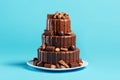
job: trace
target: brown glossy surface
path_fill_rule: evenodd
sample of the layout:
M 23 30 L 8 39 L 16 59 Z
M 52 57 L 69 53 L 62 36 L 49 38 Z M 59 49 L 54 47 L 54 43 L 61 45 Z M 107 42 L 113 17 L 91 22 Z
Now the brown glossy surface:
M 43 62 L 46 63 L 46 62 L 50 64 L 56 64 L 59 62 L 57 61 L 63 60 L 68 64 L 72 62 L 79 62 L 79 49 L 77 49 L 73 51 L 62 51 L 58 52 L 52 51 L 45 51 L 39 50 L 38 55 L 38 59 Z

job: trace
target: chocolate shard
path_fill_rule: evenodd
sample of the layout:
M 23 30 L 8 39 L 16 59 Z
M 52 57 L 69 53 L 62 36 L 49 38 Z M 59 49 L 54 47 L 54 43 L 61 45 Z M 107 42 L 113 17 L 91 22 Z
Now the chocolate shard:
M 53 65 L 52 63 L 51 68 L 56 68 L 56 65 Z
M 37 66 L 42 67 L 44 66 L 43 61 L 42 63 L 41 61 L 37 63 Z
M 71 69 L 72 67 L 76 67 L 80 66 L 79 63 L 75 62 L 74 62 L 70 63 L 70 65 Z
M 53 46 L 46 46 L 46 50 L 49 51 L 54 51 L 55 49 L 55 47 Z
M 69 68 L 69 65 L 62 60 L 60 60 L 59 63 L 60 64 L 66 67 L 67 68 Z
M 68 19 L 69 17 L 70 16 L 66 13 L 62 12 L 61 13 L 57 11 L 54 15 L 54 17 L 52 18 L 59 19 Z
M 55 65 L 57 66 L 55 67 L 60 68 L 60 65 L 58 64 Z
M 33 60 L 33 65 L 35 65 L 36 66 L 38 62 L 38 60 L 39 59 L 35 58 Z
M 65 66 L 61 65 L 60 68 L 64 68 L 62 69 L 67 68 Z
M 83 63 L 82 59 L 79 59 L 79 63 Z
M 49 68 L 51 68 L 51 64 L 49 64 L 45 63 L 44 66 L 44 67 Z

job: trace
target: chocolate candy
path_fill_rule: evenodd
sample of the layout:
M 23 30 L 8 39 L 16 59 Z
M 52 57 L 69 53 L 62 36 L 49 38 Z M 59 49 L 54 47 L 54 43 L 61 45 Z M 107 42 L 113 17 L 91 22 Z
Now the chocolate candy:
M 37 58 L 34 58 L 33 61 L 38 60 Z
M 68 49 L 66 48 L 61 48 L 61 51 L 68 51 Z
M 57 11 L 54 15 L 53 18 L 58 19 L 65 19 L 69 18 L 69 15 L 67 13 L 61 12 L 61 13 Z
M 47 46 L 46 49 L 48 51 L 54 51 L 55 49 L 55 47 L 53 46 Z
M 58 15 L 58 19 L 61 19 L 62 15 Z
M 36 66 L 38 62 L 38 60 L 39 59 L 35 58 L 33 60 L 33 65 L 35 65 Z
M 80 66 L 84 65 L 82 64 L 84 63 L 79 63 Z
M 51 68 L 51 64 L 49 64 L 45 63 L 44 66 L 44 67 L 49 68 Z
M 44 63 L 43 65 L 43 61 L 42 63 L 41 61 L 37 63 L 37 66 L 42 67 L 43 67 Z
M 79 63 L 75 62 L 71 62 L 70 65 L 71 69 L 73 67 L 78 67 L 79 65 Z
M 66 67 L 67 68 L 69 68 L 69 64 L 68 66 L 67 63 L 66 63 L 62 60 L 60 60 L 59 63 L 60 64 Z
M 57 66 L 55 67 L 60 68 L 60 65 L 58 64 L 55 65 Z
M 61 31 L 56 34 L 59 36 L 63 36 L 64 35 L 63 31 Z
M 77 48 L 73 45 L 69 47 L 69 50 L 75 50 Z
M 56 52 L 60 51 L 60 48 L 56 48 L 55 51 L 58 51 Z
M 79 59 L 79 65 L 82 66 L 83 64 L 83 63 L 82 59 Z
M 52 63 L 51 68 L 56 68 L 56 65 L 53 65 Z
M 42 50 L 44 50 L 46 46 L 44 42 L 43 45 L 41 47 Z
M 71 32 L 67 32 L 66 35 L 70 35 L 74 33 Z
M 63 68 L 61 69 L 67 68 L 65 66 L 61 65 L 60 68 Z

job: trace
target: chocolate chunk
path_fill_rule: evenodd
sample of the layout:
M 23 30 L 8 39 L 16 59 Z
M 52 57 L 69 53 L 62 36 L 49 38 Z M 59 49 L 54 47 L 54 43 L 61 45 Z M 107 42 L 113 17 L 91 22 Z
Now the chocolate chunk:
M 33 65 L 37 65 L 38 61 L 37 57 L 36 59 L 35 57 L 33 60 Z
M 68 48 L 70 50 L 75 50 L 77 48 L 73 45 Z
M 83 64 L 83 62 L 81 58 L 79 61 L 79 65 L 82 66 Z
M 80 66 L 84 65 L 82 64 L 84 63 L 79 63 Z
M 55 13 L 53 18 L 57 19 L 60 14 L 58 11 Z
M 67 68 L 69 68 L 69 65 L 62 60 L 60 60 L 59 63 L 60 64 L 66 67 Z
M 71 32 L 67 32 L 66 35 L 70 35 L 74 33 Z
M 64 35 L 63 31 L 61 31 L 56 34 L 59 36 L 63 36 Z
M 61 19 L 62 15 L 58 15 L 58 19 Z
M 48 51 L 54 51 L 55 49 L 55 47 L 53 46 L 47 46 L 46 49 Z
M 56 68 L 56 65 L 53 65 L 52 63 L 51 68 Z
M 61 12 L 61 13 L 57 11 L 54 15 L 54 17 L 52 18 L 59 19 L 65 19 L 69 18 L 69 15 L 63 12 Z
M 51 64 L 49 64 L 45 63 L 44 66 L 44 67 L 49 68 L 51 68 Z
M 60 68 L 64 68 L 62 69 L 67 68 L 65 66 L 61 65 Z
M 66 48 L 61 48 L 61 51 L 68 51 L 68 49 Z
M 44 50 L 46 46 L 44 42 L 41 47 L 41 50 Z
M 71 69 L 73 67 L 78 67 L 79 65 L 79 63 L 75 62 L 74 62 L 70 63 L 70 65 Z
M 38 58 L 34 58 L 33 61 L 38 60 Z
M 56 48 L 55 51 L 58 51 L 56 52 L 60 51 L 60 48 Z
M 43 67 L 44 63 L 43 65 L 43 61 L 42 63 L 41 61 L 37 63 L 37 66 L 42 67 Z
M 55 65 L 57 66 L 55 67 L 60 68 L 60 65 L 58 64 Z
M 60 13 L 58 11 L 54 14 L 56 15 L 59 15 Z
M 65 16 L 62 16 L 61 19 L 65 19 Z
M 82 59 L 79 59 L 79 63 L 83 63 Z

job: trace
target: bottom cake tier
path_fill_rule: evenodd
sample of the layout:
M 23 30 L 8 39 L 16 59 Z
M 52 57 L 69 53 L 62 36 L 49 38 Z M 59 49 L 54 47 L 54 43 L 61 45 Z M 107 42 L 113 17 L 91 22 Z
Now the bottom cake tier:
M 57 51 L 59 52 L 53 51 L 51 51 L 41 50 L 39 47 L 38 52 L 38 58 L 34 58 L 33 63 L 34 61 L 34 65 L 42 67 L 53 68 L 67 68 L 81 66 L 82 64 L 82 60 L 79 58 L 80 50 L 76 48 L 74 51 Z

